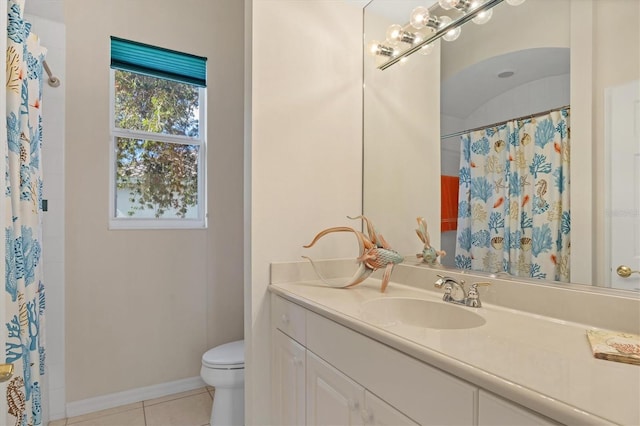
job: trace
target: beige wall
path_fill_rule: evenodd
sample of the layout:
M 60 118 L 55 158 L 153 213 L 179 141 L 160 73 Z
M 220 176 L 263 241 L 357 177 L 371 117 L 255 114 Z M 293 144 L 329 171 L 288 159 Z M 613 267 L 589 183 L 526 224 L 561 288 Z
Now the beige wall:
M 356 257 L 357 247 L 354 237 L 329 235 L 310 250 L 301 248 L 319 231 L 327 227 L 341 225 L 359 227 L 359 223 L 346 219 L 346 215 L 356 215 L 361 212 L 362 164 L 362 47 L 362 5 L 348 4 L 342 0 L 253 0 L 252 52 L 251 187 L 251 267 L 250 294 L 246 295 L 245 338 L 248 345 L 246 364 L 246 396 L 247 424 L 268 424 L 270 399 L 270 348 L 269 307 L 267 287 L 269 282 L 269 264 L 274 261 L 297 261 L 304 254 L 317 258 Z
M 243 333 L 243 221 L 243 3 L 237 0 L 184 0 L 180 2 L 165 0 L 66 0 L 65 19 L 67 32 L 66 135 L 66 366 L 67 402 L 198 376 L 203 352 L 214 345 L 241 338 Z M 108 231 L 109 153 L 109 35 L 116 36 L 208 57 L 208 182 L 209 226 L 208 230 Z

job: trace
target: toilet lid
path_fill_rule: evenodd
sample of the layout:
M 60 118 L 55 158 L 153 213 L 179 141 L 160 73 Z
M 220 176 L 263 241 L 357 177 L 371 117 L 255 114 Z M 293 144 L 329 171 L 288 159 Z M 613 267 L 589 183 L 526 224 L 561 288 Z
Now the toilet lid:
M 238 368 L 244 366 L 244 340 L 240 340 L 221 345 L 211 349 L 204 354 L 202 358 L 202 363 L 207 366 L 214 368 L 218 367 L 227 368 L 233 367 Z

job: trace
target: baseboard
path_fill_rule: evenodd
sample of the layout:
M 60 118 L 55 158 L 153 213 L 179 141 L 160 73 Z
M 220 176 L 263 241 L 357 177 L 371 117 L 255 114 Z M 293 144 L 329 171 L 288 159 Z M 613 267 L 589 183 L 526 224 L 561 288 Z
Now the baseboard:
M 142 401 L 200 388 L 206 386 L 200 376 L 144 387 L 129 390 L 67 403 L 66 408 L 67 417 L 72 417 L 82 415 L 93 412 Z

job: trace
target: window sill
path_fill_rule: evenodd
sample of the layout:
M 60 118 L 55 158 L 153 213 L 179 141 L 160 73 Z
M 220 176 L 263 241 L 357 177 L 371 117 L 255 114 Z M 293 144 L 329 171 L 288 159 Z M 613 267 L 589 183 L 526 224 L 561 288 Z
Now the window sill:
M 137 219 L 129 218 L 117 219 L 111 218 L 109 221 L 109 230 L 172 230 L 195 229 L 206 229 L 207 227 L 206 220 L 190 219 Z

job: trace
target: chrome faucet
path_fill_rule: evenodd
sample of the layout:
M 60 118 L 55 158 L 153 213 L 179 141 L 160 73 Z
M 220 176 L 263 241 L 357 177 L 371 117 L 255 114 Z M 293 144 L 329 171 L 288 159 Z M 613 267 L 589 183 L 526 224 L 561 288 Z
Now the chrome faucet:
M 454 279 L 450 277 L 440 275 L 436 275 L 441 278 L 437 280 L 434 284 L 436 288 L 444 288 L 443 300 L 449 302 L 463 304 L 467 297 L 466 292 L 464 288 L 464 280 L 460 280 L 460 284 Z
M 481 307 L 481 302 L 479 298 L 478 286 L 491 284 L 487 282 L 483 282 L 473 283 L 467 293 L 464 287 L 465 280 L 456 281 L 454 278 L 440 275 L 436 275 L 440 278 L 433 284 L 437 288 L 444 288 L 443 301 L 473 307 Z

